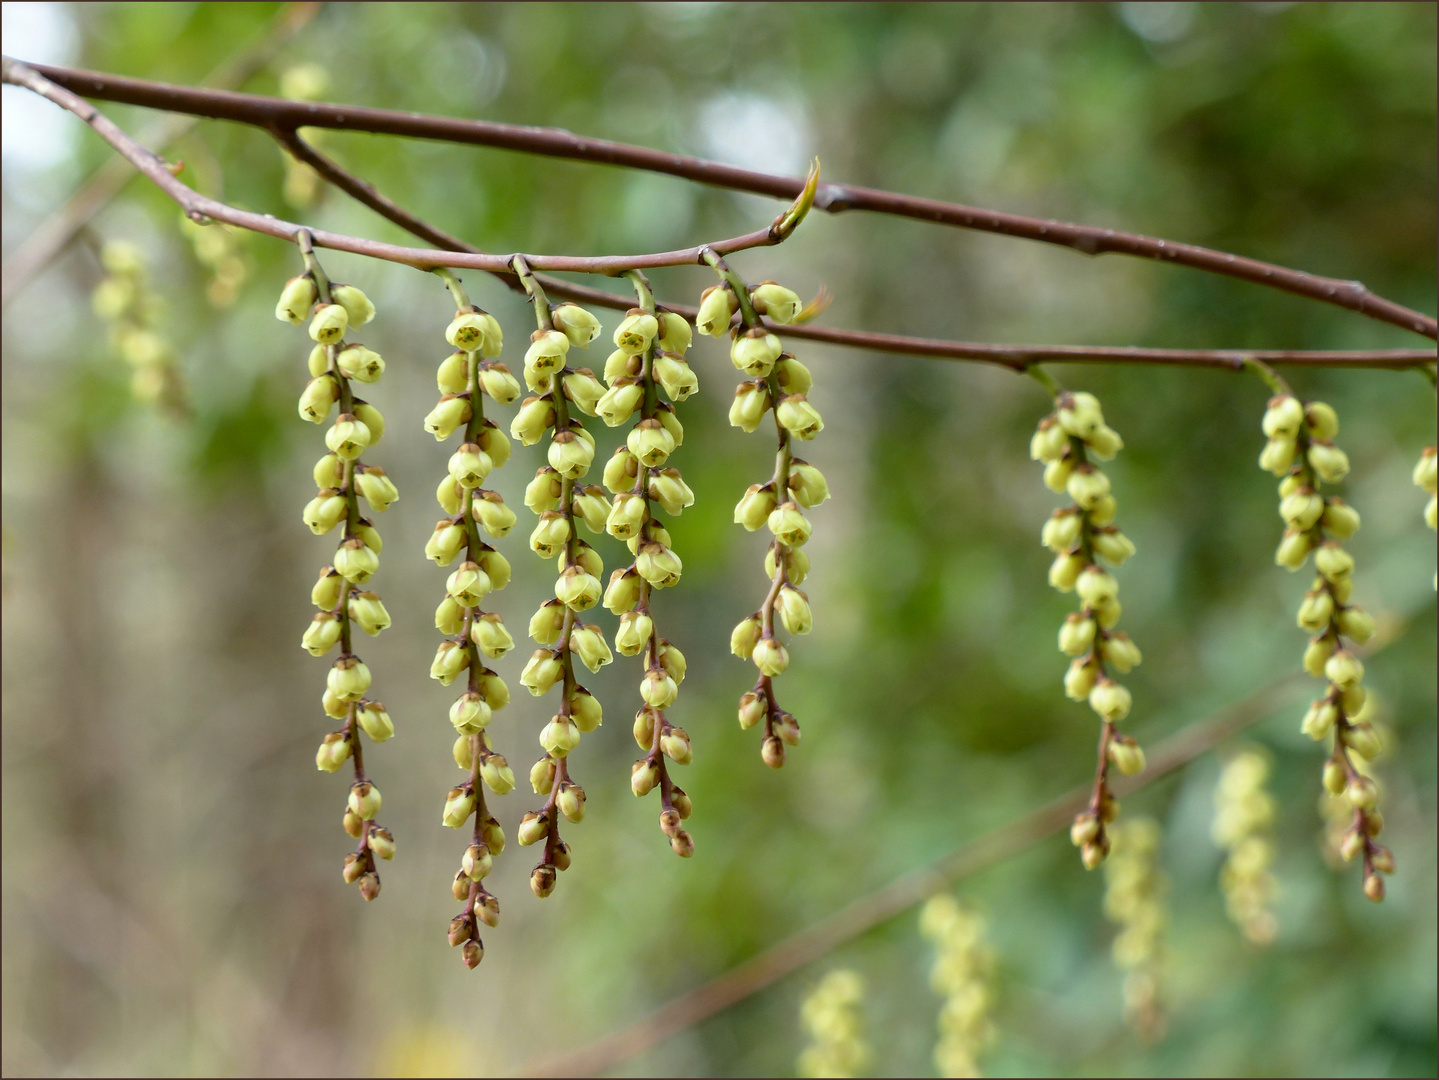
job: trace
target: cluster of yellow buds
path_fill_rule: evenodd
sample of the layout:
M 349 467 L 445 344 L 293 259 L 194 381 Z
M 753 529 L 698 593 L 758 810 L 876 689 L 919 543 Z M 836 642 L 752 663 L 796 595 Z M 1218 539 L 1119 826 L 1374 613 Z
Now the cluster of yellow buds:
M 1345 792 L 1335 795 L 1324 789 L 1320 794 L 1318 808 L 1324 824 L 1322 849 L 1325 859 L 1333 869 L 1339 869 L 1353 857 L 1353 808 Z M 1370 692 L 1363 707 L 1352 720 L 1370 725 L 1379 741 L 1381 756 L 1393 752 L 1393 731 L 1384 721 L 1382 708 L 1377 694 Z M 1376 798 L 1384 795 L 1382 782 L 1375 772 L 1374 763 L 1356 755 L 1354 763 L 1357 772 L 1375 785 Z
M 182 414 L 188 409 L 186 393 L 170 343 L 157 331 L 159 299 L 150 291 L 141 254 L 135 246 L 125 241 L 111 241 L 104 245 L 98 257 L 106 274 L 92 293 L 92 310 L 110 324 L 109 341 L 111 347 L 131 368 L 131 394 L 142 404 L 160 407 L 171 413 Z
M 604 469 L 603 481 L 613 497 L 605 507 L 603 529 L 627 545 L 635 561 L 613 571 L 603 597 L 604 606 L 620 618 L 614 646 L 625 656 L 642 656 L 645 670 L 639 688 L 643 704 L 635 716 L 633 735 L 644 755 L 631 768 L 631 789 L 638 798 L 658 790 L 661 804 L 659 824 L 677 855 L 688 857 L 695 851 L 692 836 L 681 824 L 692 814 L 691 799 L 671 778 L 669 766 L 690 764 L 694 753 L 687 732 L 669 721 L 666 713 L 675 703 L 688 666 L 681 650 L 657 632 L 652 605 L 653 590 L 676 585 L 684 569 L 666 528 L 655 512 L 656 504 L 668 515 L 677 516 L 694 503 L 694 494 L 668 458 L 684 439 L 674 405 L 699 392 L 697 378 L 684 358 L 693 338 L 689 323 L 681 315 L 656 309 L 648 284 L 641 273 L 630 273 L 641 303 L 629 310 L 612 337 L 616 347 L 606 362 L 604 376 L 608 387 L 594 409 L 609 427 L 618 427 L 638 418 Z M 661 390 L 671 401 L 660 401 Z
M 457 311 L 445 334 L 454 351 L 440 363 L 436 377 L 441 399 L 426 418 L 425 427 L 440 443 L 460 433 L 435 496 L 446 516 L 438 521 L 426 546 L 426 556 L 442 567 L 462 559 L 446 580 L 446 594 L 435 612 L 435 627 L 445 636 L 432 663 L 431 677 L 448 686 L 465 674 L 465 692 L 450 705 L 449 720 L 457 732 L 452 756 L 467 778 L 448 791 L 442 814 L 443 826 L 458 829 L 473 821 L 470 839 L 452 882 L 452 895 L 465 906 L 448 926 L 451 946 L 462 946 L 462 961 L 473 970 L 484 956 L 478 924 L 497 925 L 499 902 L 482 884 L 505 843 L 505 833 L 486 805 L 485 788 L 500 796 L 514 789 L 514 774 L 505 757 L 494 750 L 487 728 L 495 711 L 510 703 L 509 688 L 484 661 L 505 656 L 516 644 L 498 613 L 483 611 L 484 597 L 507 586 L 512 570 L 506 557 L 481 539 L 481 530 L 492 539 L 507 536 L 518 520 L 499 494 L 482 486 L 492 471 L 508 462 L 511 450 L 508 437 L 484 415 L 484 394 L 505 405 L 518 399 L 521 387 L 505 365 L 493 359 L 501 354 L 502 330 L 496 318 L 469 303 L 457 279 L 447 271 L 438 271 L 455 297 Z
M 336 772 L 350 759 L 355 770 L 343 819 L 344 829 L 360 843 L 345 861 L 344 880 L 356 884 L 366 900 L 373 900 L 381 890 L 376 858 L 391 859 L 395 848 L 393 836 L 374 821 L 381 807 L 381 794 L 364 772 L 361 731 L 374 742 L 388 741 L 395 731 L 384 705 L 369 698 L 371 671 L 351 649 L 354 626 L 374 637 L 392 623 L 378 594 L 365 588 L 378 569 L 382 542 L 371 522 L 359 515 L 359 498 L 364 497 L 373 511 L 382 511 L 398 499 L 398 491 L 379 466 L 365 465 L 360 456 L 383 437 L 385 421 L 377 409 L 353 395 L 352 382 L 375 383 L 385 368 L 380 356 L 360 344 L 345 342 L 345 332 L 374 318 L 374 306 L 361 290 L 351 285 L 331 284 L 315 258 L 306 233 L 300 236 L 307 271 L 286 284 L 276 309 L 276 318 L 299 325 L 308 320 L 313 346 L 309 359 L 310 380 L 298 403 L 301 418 L 324 425 L 338 406 L 338 416 L 324 437 L 329 452 L 316 463 L 313 476 L 320 490 L 301 515 L 306 525 L 318 536 L 342 526 L 342 539 L 331 564 L 323 567 L 310 597 L 318 610 L 301 643 L 312 655 L 323 656 L 338 645 L 341 653 L 330 669 L 322 702 L 324 713 L 344 725 L 325 736 L 315 758 L 319 770 Z
M 189 236 L 197 260 L 209 269 L 212 275 L 206 291 L 207 298 L 212 306 L 218 309 L 228 308 L 235 303 L 249 274 L 249 265 L 243 253 L 242 242 L 249 234 L 243 231 L 235 230 L 217 222 L 202 226 L 184 214 L 180 214 L 181 230 Z
M 797 1070 L 800 1077 L 856 1077 L 866 1069 L 871 1059 L 871 1052 L 864 1036 L 862 1017 L 859 1008 L 865 989 L 863 978 L 854 970 L 840 969 L 828 973 L 803 1001 L 801 1008 L 801 1021 L 810 1042 L 798 1057 Z
M 929 899 L 920 912 L 920 934 L 936 946 L 936 958 L 929 977 L 933 991 L 945 999 L 938 1020 L 939 1037 L 933 1057 L 941 1077 L 980 1077 L 979 1057 L 995 1038 L 994 1026 L 988 1015 L 992 1001 L 990 983 L 994 953 L 984 942 L 984 919 L 963 907 L 950 895 L 944 892 Z
M 1228 915 L 1252 944 L 1266 945 L 1273 941 L 1278 927 L 1271 907 L 1278 887 L 1271 869 L 1275 856 L 1273 829 L 1276 803 L 1265 787 L 1272 769 L 1268 755 L 1257 747 L 1246 747 L 1226 761 L 1215 791 L 1215 816 L 1212 826 L 1213 841 L 1228 853 L 1219 876 Z
M 709 259 L 723 281 L 703 293 L 696 324 L 700 334 L 731 337 L 731 361 L 748 379 L 737 386 L 729 423 L 749 433 L 757 430 L 767 411 L 773 412 L 778 442 L 775 471 L 770 481 L 750 486 L 736 506 L 733 519 L 751 532 L 766 527 L 772 536 L 763 567 L 770 586 L 759 610 L 736 625 L 730 640 L 734 655 L 753 662 L 760 672 L 756 685 L 741 698 L 738 716 L 743 729 L 764 724 L 763 759 L 772 769 L 783 766 L 787 747 L 799 744 L 800 724 L 776 700 L 772 681 L 789 667 L 789 651 L 776 635 L 776 621 L 792 636 L 810 632 L 813 618 L 807 595 L 799 588 L 810 571 L 810 560 L 804 549 L 813 527 L 804 512 L 830 497 L 827 483 L 821 471 L 793 454 L 793 443 L 814 439 L 824 426 L 820 413 L 806 398 L 813 382 L 809 369 L 783 348 L 779 338 L 760 322 L 761 314 L 779 326 L 795 321 L 804 306 L 796 293 L 770 280 L 749 288 L 719 259 L 711 255 Z M 741 318 L 731 330 L 736 310 Z
M 1439 530 L 1439 497 L 1435 496 L 1439 488 L 1439 465 L 1436 465 L 1436 455 L 1439 449 L 1432 445 L 1424 448 L 1413 472 L 1413 482 L 1430 496 L 1424 510 L 1424 519 L 1430 530 Z M 1434 586 L 1439 591 L 1439 575 L 1435 575 Z
M 1168 919 L 1164 899 L 1168 883 L 1159 866 L 1158 851 L 1161 834 L 1158 823 L 1148 818 L 1135 818 L 1115 825 L 1110 831 L 1112 851 L 1105 868 L 1106 889 L 1103 903 L 1106 916 L 1120 927 L 1111 948 L 1115 964 L 1126 973 L 1123 988 L 1126 1021 L 1144 1038 L 1155 1039 L 1162 1035 L 1164 1024 L 1159 991 L 1162 940 Z
M 582 622 L 578 616 L 600 602 L 603 564 L 598 552 L 577 535 L 578 521 L 597 534 L 604 528 L 608 505 L 601 488 L 579 484 L 593 464 L 595 442 L 570 409 L 593 416 L 604 389 L 591 369 L 567 366 L 570 347 L 587 348 L 602 330 L 593 314 L 573 304 L 550 305 L 522 259 L 516 259 L 516 269 L 534 301 L 538 324 L 524 359 L 524 380 L 533 393 L 524 399 L 511 425 L 511 434 L 528 447 L 548 438 L 547 464 L 526 487 L 525 503 L 540 518 L 529 539 L 532 550 L 543 559 L 556 558 L 558 571 L 553 600 L 546 601 L 530 619 L 529 634 L 539 646 L 524 667 L 519 682 L 536 698 L 559 686 L 559 707 L 538 736 L 545 754 L 530 768 L 532 790 L 548 797 L 539 810 L 525 813 L 516 834 L 521 846 L 543 842 L 543 855 L 531 873 L 531 890 L 541 899 L 553 893 L 559 872 L 569 868 L 572 851 L 560 835 L 559 816 L 577 824 L 585 814 L 585 791 L 570 775 L 568 755 L 602 722 L 602 706 L 574 677 L 575 655 L 592 673 L 614 659 L 600 626 Z
M 1134 554 L 1134 544 L 1115 526 L 1116 503 L 1109 478 L 1089 459 L 1111 460 L 1124 445 L 1119 435 L 1105 423 L 1099 401 L 1091 394 L 1056 390 L 1054 411 L 1042 418 L 1031 441 L 1030 456 L 1044 465 L 1044 484 L 1054 492 L 1068 494 L 1072 505 L 1055 510 L 1041 531 L 1041 542 L 1056 555 L 1049 571 L 1049 583 L 1061 592 L 1076 592 L 1082 608 L 1067 617 L 1058 634 L 1059 650 L 1073 658 L 1064 679 L 1065 694 L 1074 701 L 1087 701 L 1102 721 L 1100 760 L 1093 796 L 1087 809 L 1076 817 L 1070 834 L 1089 870 L 1102 863 L 1109 849 L 1107 826 L 1117 816 L 1118 806 L 1107 784 L 1110 764 L 1127 776 L 1141 772 L 1146 764 L 1143 750 L 1132 737 L 1118 733 L 1115 726 L 1131 712 L 1131 692 L 1114 678 L 1140 664 L 1141 652 L 1125 632 L 1114 629 L 1121 614 L 1116 578 L 1100 563 L 1118 567 Z
M 1312 635 L 1303 657 L 1305 671 L 1328 682 L 1325 695 L 1311 704 L 1301 724 L 1305 734 L 1317 741 L 1333 735 L 1333 748 L 1322 770 L 1323 786 L 1332 794 L 1345 793 L 1352 807 L 1351 835 L 1344 848 L 1346 860 L 1362 855 L 1365 894 L 1377 902 L 1384 898 L 1384 874 L 1394 872 L 1394 855 L 1375 841 L 1382 827 L 1374 782 L 1356 768 L 1354 758 L 1372 759 L 1380 745 L 1371 725 L 1355 720 L 1365 703 L 1364 665 L 1349 643 L 1362 646 L 1375 633 L 1375 619 L 1361 607 L 1350 604 L 1355 559 L 1340 543 L 1353 535 L 1361 523 L 1358 513 L 1340 498 L 1321 494 L 1321 485 L 1341 482 L 1350 469 L 1346 454 L 1333 443 L 1339 427 L 1335 409 L 1320 401 L 1304 403 L 1287 391 L 1271 397 L 1261 424 L 1268 441 L 1259 459 L 1260 466 L 1281 479 L 1279 512 L 1286 527 L 1274 559 L 1292 572 L 1301 569 L 1313 552 L 1317 575 L 1298 608 L 1297 624 Z

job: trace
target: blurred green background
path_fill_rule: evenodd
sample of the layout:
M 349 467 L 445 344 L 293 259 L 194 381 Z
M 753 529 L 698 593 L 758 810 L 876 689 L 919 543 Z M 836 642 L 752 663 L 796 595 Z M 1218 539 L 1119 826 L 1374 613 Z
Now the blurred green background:
M 813 631 L 779 685 L 806 735 L 782 772 L 769 771 L 732 710 L 753 674 L 726 652 L 729 628 L 761 599 L 763 540 L 729 524 L 734 500 L 770 472 L 772 439 L 727 427 L 733 372 L 721 345 L 700 338 L 691 356 L 703 390 L 680 410 L 690 435 L 675 459 L 700 501 L 671 527 L 687 573 L 656 605 L 662 630 L 687 652 L 691 671 L 673 715 L 693 736 L 694 859 L 676 860 L 627 781 L 639 665 L 622 658 L 590 681 L 610 720 L 572 759 L 590 810 L 567 834 L 576 862 L 546 903 L 528 894 L 529 852 L 511 845 L 490 882 L 505 911 L 480 970 L 468 974 L 443 939 L 461 839 L 438 822 L 453 768 L 447 691 L 426 678 L 444 575 L 422 557 L 447 452 L 422 431 L 450 307 L 439 281 L 403 267 L 330 254 L 326 268 L 368 290 L 381 314 L 363 338 L 390 362 L 373 395 L 392 432 L 376 454 L 404 496 L 378 523 L 387 545 L 376 583 L 397 625 L 362 650 L 400 734 L 369 756 L 400 851 L 373 906 L 340 881 L 342 779 L 315 773 L 324 665 L 297 649 L 315 569 L 332 550 L 299 522 L 322 435 L 294 415 L 308 343 L 270 313 L 296 253 L 269 238 L 239 238 L 249 277 L 233 305 L 218 309 L 175 206 L 136 181 L 94 221 L 93 237 L 141 246 L 194 407 L 187 423 L 136 404 L 88 299 L 101 275 L 91 247 L 79 242 L 26 289 L 4 318 L 3 1069 L 6 1075 L 499 1075 L 599 1036 L 961 843 L 1084 781 L 1093 768 L 1094 717 L 1062 696 L 1055 630 L 1071 603 L 1048 588 L 1038 528 L 1055 503 L 1026 454 L 1029 431 L 1048 406 L 1037 385 L 997 368 L 806 346 L 827 430 L 804 454 L 826 471 L 835 498 L 814 513 Z M 818 153 L 828 178 L 1188 240 L 1348 279 L 1429 313 L 1435 309 L 1435 6 L 1430 4 L 688 4 L 330 4 L 244 89 L 273 94 L 294 64 L 323 65 L 327 100 L 541 124 L 793 174 Z M 1297 731 L 1309 687 L 1248 737 L 1273 751 L 1280 846 L 1277 942 L 1255 949 L 1225 918 L 1210 827 L 1216 754 L 1124 801 L 1162 822 L 1171 914 L 1164 979 L 1169 1036 L 1143 1044 L 1124 1027 L 1101 884 L 1059 834 L 958 887 L 987 917 L 998 954 L 993 1075 L 1435 1075 L 1435 550 L 1409 470 L 1434 433 L 1434 394 L 1415 373 L 1292 372 L 1297 391 L 1335 404 L 1354 468 L 1343 494 L 1363 512 L 1355 598 L 1408 631 L 1369 665 L 1395 747 L 1377 767 L 1397 872 L 1382 907 L 1364 900 L 1355 867 L 1332 873 L 1322 854 L 1318 748 Z M 1308 579 L 1275 568 L 1275 482 L 1255 466 L 1265 391 L 1256 379 L 1200 369 L 1053 368 L 1099 397 L 1129 446 L 1109 471 L 1137 557 L 1121 571 L 1126 627 L 1145 652 L 1128 729 L 1149 745 L 1297 666 L 1305 639 L 1291 617 Z M 1355 348 L 1422 345 L 1397 329 L 1288 295 L 1175 268 L 865 215 L 813 216 L 784 247 L 735 256 L 741 274 L 836 294 L 823 324 L 977 340 L 1215 347 Z M 683 246 L 759 227 L 779 204 L 646 174 L 379 136 L 326 132 L 323 146 L 409 208 L 489 251 L 613 253 Z M 785 1075 L 801 1046 L 798 999 L 836 964 L 862 971 L 877 1075 L 930 1075 L 937 1001 L 925 982 L 931 955 L 910 913 L 620 1068 L 621 1075 Z M 277 4 L 4 4 L 6 54 L 192 84 L 266 28 Z M 71 115 L 5 87 L 4 249 L 7 256 L 110 152 Z M 397 229 L 335 193 L 304 210 L 286 203 L 282 154 L 257 130 L 205 121 L 169 153 L 206 194 L 317 226 L 410 243 Z M 523 779 L 497 806 L 507 831 L 537 801 L 522 782 L 550 706 L 520 694 L 490 728 Z M 501 545 L 517 575 L 495 604 L 518 637 L 552 576 L 525 547 L 523 524 Z M 531 315 L 492 279 L 466 274 L 472 296 L 503 319 L 516 365 Z M 653 274 L 661 298 L 692 302 L 711 278 L 687 267 Z M 540 453 L 520 447 L 496 484 L 513 506 Z M 154 114 L 101 104 L 132 133 Z M 516 691 L 524 647 L 496 665 Z M 620 433 L 597 430 L 602 457 Z

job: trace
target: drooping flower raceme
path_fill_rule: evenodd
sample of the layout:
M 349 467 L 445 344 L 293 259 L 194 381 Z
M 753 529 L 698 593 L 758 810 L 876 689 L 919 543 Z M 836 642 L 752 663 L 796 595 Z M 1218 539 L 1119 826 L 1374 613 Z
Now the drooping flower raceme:
M 336 772 L 351 760 L 354 773 L 342 822 L 347 833 L 358 840 L 358 847 L 345 860 L 344 879 L 356 885 L 366 900 L 373 900 L 381 889 L 376 858 L 391 859 L 396 846 L 392 834 L 375 821 L 382 804 L 380 790 L 369 780 L 364 767 L 361 733 L 377 744 L 394 736 L 394 725 L 384 705 L 370 697 L 371 673 L 352 647 L 355 627 L 374 637 L 390 626 L 391 619 L 378 594 L 368 587 L 378 568 L 383 543 L 370 521 L 360 516 L 361 497 L 378 513 L 397 501 L 399 493 L 381 467 L 364 462 L 363 455 L 384 436 L 384 420 L 378 410 L 353 394 L 353 382 L 377 382 L 385 367 L 380 357 L 362 345 L 345 341 L 349 330 L 367 323 L 375 309 L 359 288 L 329 282 L 302 233 L 301 248 L 308 270 L 286 284 L 276 308 L 276 318 L 298 325 L 307 322 L 313 344 L 308 361 L 311 379 L 299 401 L 300 417 L 321 425 L 337 414 L 324 439 L 329 451 L 315 464 L 314 479 L 320 491 L 303 510 L 302 519 L 317 536 L 341 528 L 341 539 L 331 564 L 323 567 L 310 595 L 318 611 L 300 642 L 312 655 L 323 656 L 339 646 L 321 702 L 326 716 L 344 723 L 324 737 L 315 759 L 320 771 Z
M 797 1070 L 800 1077 L 853 1077 L 861 1075 L 871 1060 L 871 1053 L 865 1037 L 860 1007 L 865 993 L 864 981 L 856 971 L 840 969 L 829 973 L 807 996 L 801 1006 L 801 1022 L 810 1042 L 798 1057 Z
M 937 951 L 930 975 L 930 987 L 945 1000 L 938 1019 L 939 1036 L 933 1058 L 941 1077 L 981 1077 L 979 1058 L 995 1037 L 994 1025 L 988 1016 L 992 997 L 990 986 L 994 954 L 984 941 L 984 921 L 978 914 L 963 907 L 948 893 L 932 896 L 920 911 L 920 934 L 933 943 Z
M 1394 871 L 1394 855 L 1376 841 L 1383 822 L 1376 808 L 1377 792 L 1373 781 L 1357 768 L 1355 758 L 1373 759 L 1379 744 L 1371 725 L 1356 719 L 1366 700 L 1364 664 L 1354 650 L 1375 634 L 1375 619 L 1352 602 L 1354 558 L 1342 545 L 1360 526 L 1359 514 L 1339 497 L 1323 495 L 1322 485 L 1339 483 L 1349 472 L 1348 456 L 1333 442 L 1340 426 L 1334 409 L 1321 401 L 1304 403 L 1286 390 L 1270 398 L 1261 426 L 1268 439 L 1258 463 L 1279 479 L 1279 513 L 1286 527 L 1274 561 L 1292 572 L 1304 568 L 1312 553 L 1317 574 L 1299 606 L 1297 625 L 1312 635 L 1302 658 L 1306 672 L 1326 681 L 1326 692 L 1309 707 L 1300 727 L 1314 741 L 1332 739 L 1331 751 L 1322 769 L 1322 784 L 1332 794 L 1344 793 L 1352 806 L 1350 837 L 1344 846 L 1346 860 L 1362 855 L 1364 892 L 1377 903 L 1385 896 L 1384 874 Z
M 1271 766 L 1267 753 L 1256 747 L 1245 747 L 1226 762 L 1215 791 L 1215 815 L 1211 830 L 1214 842 L 1226 851 L 1226 859 L 1219 876 L 1228 915 L 1252 944 L 1267 945 L 1273 941 L 1278 925 L 1271 907 L 1278 887 L 1271 869 L 1276 853 L 1272 834 L 1276 803 L 1266 788 Z
M 1125 632 L 1115 629 L 1121 613 L 1117 581 L 1104 564 L 1118 568 L 1136 551 L 1133 544 L 1114 524 L 1117 506 L 1108 477 L 1089 459 L 1110 460 L 1123 448 L 1122 438 L 1106 424 L 1098 400 L 1089 393 L 1057 392 L 1054 411 L 1041 420 L 1031 442 L 1031 457 L 1044 465 L 1044 483 L 1054 492 L 1067 494 L 1073 503 L 1054 512 L 1041 531 L 1041 542 L 1055 554 L 1049 573 L 1050 585 L 1062 592 L 1075 592 L 1081 608 L 1067 617 L 1057 636 L 1060 650 L 1073 658 L 1064 678 L 1065 695 L 1076 701 L 1087 701 L 1102 722 L 1100 761 L 1090 805 L 1075 819 L 1070 835 L 1088 869 L 1100 865 L 1108 851 L 1107 828 L 1119 810 L 1108 785 L 1108 769 L 1112 765 L 1128 776 L 1144 770 L 1144 752 L 1135 739 L 1116 730 L 1131 710 L 1131 692 L 1113 676 L 1127 673 L 1141 661 L 1141 652 Z
M 470 837 L 451 885 L 454 898 L 465 906 L 448 924 L 450 945 L 462 947 L 462 961 L 472 970 L 484 957 L 479 925 L 496 926 L 499 914 L 498 900 L 483 884 L 505 842 L 505 833 L 487 806 L 485 788 L 500 796 L 515 788 L 514 773 L 504 756 L 496 752 L 487 729 L 494 712 L 510 703 L 509 687 L 485 662 L 503 657 L 515 643 L 499 614 L 484 611 L 485 597 L 506 587 L 512 574 L 507 558 L 480 538 L 482 532 L 493 540 L 509 535 L 517 519 L 498 493 L 483 486 L 493 470 L 509 461 L 510 439 L 484 415 L 484 398 L 508 405 L 520 396 L 519 384 L 498 357 L 503 344 L 501 327 L 494 317 L 470 304 L 453 275 L 441 273 L 456 299 L 457 311 L 445 334 L 454 351 L 440 363 L 436 380 L 442 398 L 425 422 L 438 441 L 457 439 L 436 495 L 446 516 L 436 523 L 425 554 L 440 566 L 455 566 L 446 580 L 446 593 L 435 613 L 435 627 L 445 636 L 431 667 L 431 677 L 448 686 L 465 675 L 465 691 L 451 704 L 448 717 L 456 733 L 452 756 L 467 778 L 447 792 L 441 823 L 455 829 L 472 822 Z

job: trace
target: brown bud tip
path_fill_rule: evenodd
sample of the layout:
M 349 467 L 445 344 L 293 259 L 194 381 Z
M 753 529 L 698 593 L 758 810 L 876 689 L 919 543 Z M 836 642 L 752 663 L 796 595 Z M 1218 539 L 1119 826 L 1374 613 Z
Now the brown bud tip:
M 663 810 L 659 817 L 659 823 L 662 830 L 665 834 L 673 839 L 680 831 L 681 816 L 676 809 L 670 808 Z
M 530 881 L 532 892 L 539 898 L 546 898 L 553 892 L 557 875 L 553 866 L 546 864 L 542 864 L 535 867 L 532 873 Z
M 486 892 L 477 897 L 474 912 L 477 917 L 488 926 L 493 927 L 497 926 L 499 920 L 500 910 L 497 898 L 493 895 Z
M 475 969 L 483 959 L 484 951 L 482 943 L 477 939 L 465 943 L 462 953 L 462 958 L 466 967 L 471 970 Z
M 670 844 L 675 853 L 683 858 L 691 857 L 694 852 L 694 842 L 688 831 L 680 830 L 670 838 Z
M 379 895 L 381 886 L 379 876 L 373 873 L 367 873 L 360 878 L 358 885 L 361 895 L 367 902 L 372 901 Z
M 347 808 L 344 814 L 342 821 L 343 827 L 346 833 L 352 837 L 358 839 L 361 834 L 363 827 L 363 821 L 356 815 Z
M 1107 843 L 1086 843 L 1081 848 L 1081 858 L 1086 870 L 1093 870 L 1102 864 L 1107 854 Z
M 770 736 L 765 739 L 762 748 L 762 757 L 766 765 L 774 769 L 782 767 L 786 759 L 786 752 L 783 742 L 778 737 Z
M 457 946 L 467 941 L 472 937 L 473 927 L 469 918 L 462 914 L 452 919 L 449 924 L 448 933 L 448 939 L 451 946 Z
M 1365 878 L 1363 887 L 1366 895 L 1372 902 L 1382 902 L 1386 894 L 1386 886 L 1383 878 L 1378 873 L 1371 873 Z

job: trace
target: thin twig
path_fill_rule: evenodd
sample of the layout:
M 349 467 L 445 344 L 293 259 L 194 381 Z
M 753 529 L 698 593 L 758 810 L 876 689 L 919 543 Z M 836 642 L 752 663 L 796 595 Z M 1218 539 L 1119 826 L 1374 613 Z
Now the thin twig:
M 433 139 L 646 170 L 720 187 L 782 198 L 797 198 L 804 188 L 804 179 L 773 176 L 702 159 L 572 134 L 567 131 L 379 109 L 321 104 L 186 87 L 61 67 L 34 65 L 35 70 L 68 89 L 85 96 L 245 123 L 271 130 L 318 127 Z M 1044 219 L 841 184 L 825 183 L 819 187 L 813 206 L 831 213 L 864 210 L 1059 245 L 1089 255 L 1114 253 L 1181 265 L 1276 288 L 1348 310 L 1439 340 L 1439 320 L 1373 294 L 1360 282 L 1324 277 L 1204 247 L 1116 230 Z
M 91 222 L 134 174 L 122 158 L 110 158 L 68 200 L 35 228 L 5 263 L 0 278 L 0 308 L 7 305 Z M 282 45 L 314 18 L 322 4 L 308 1 L 286 4 L 264 30 L 259 39 L 223 62 L 205 78 L 202 85 L 226 90 L 241 85 L 271 61 Z M 172 114 L 163 118 L 136 138 L 141 144 L 163 150 L 189 132 L 200 119 L 192 115 Z
M 1089 362 L 1199 366 L 1240 370 L 1247 358 L 1257 358 L 1271 365 L 1349 367 L 1413 368 L 1436 363 L 1436 354 L 1426 350 L 1314 351 L 1310 350 L 1217 350 L 1058 345 L 1014 345 L 963 342 L 805 325 L 779 326 L 762 320 L 769 331 L 780 335 L 855 348 L 944 359 L 989 362 L 1021 372 L 1038 362 Z M 401 228 L 441 248 L 481 255 L 481 250 L 419 218 L 306 143 L 297 133 L 281 129 L 271 132 L 281 145 L 335 186 Z M 632 298 L 542 275 L 535 276 L 548 294 L 620 311 L 632 307 Z M 511 288 L 523 293 L 523 287 L 513 272 L 489 271 Z M 662 305 L 693 322 L 698 308 L 679 304 Z
M 306 227 L 271 216 L 241 210 L 197 193 L 175 176 L 160 157 L 142 147 L 88 102 L 52 82 L 24 64 L 5 58 L 3 64 L 3 82 L 24 86 L 77 115 L 175 201 L 192 220 L 205 225 L 211 219 L 293 242 Z M 707 249 L 727 253 L 779 243 L 784 237 L 777 221 L 771 226 L 740 236 L 686 249 L 637 255 L 587 257 L 558 255 L 527 255 L 527 261 L 534 268 L 598 274 L 619 274 L 627 270 L 701 263 L 701 251 Z M 505 271 L 512 257 L 412 248 L 309 228 L 314 245 L 395 262 L 423 270 L 447 267 Z

